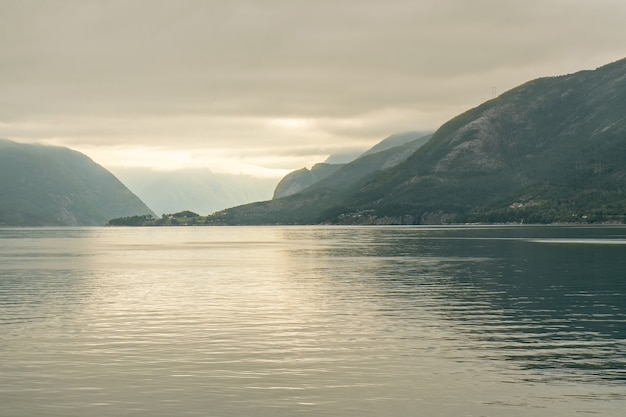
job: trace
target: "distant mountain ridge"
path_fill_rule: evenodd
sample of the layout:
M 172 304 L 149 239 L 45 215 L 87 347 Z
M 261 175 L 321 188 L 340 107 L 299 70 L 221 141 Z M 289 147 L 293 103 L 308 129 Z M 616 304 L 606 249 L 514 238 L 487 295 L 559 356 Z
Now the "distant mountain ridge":
M 430 141 L 415 151 L 403 162 L 385 170 L 373 172 L 346 188 L 335 189 L 331 183 L 341 170 L 312 187 L 287 197 L 233 208 L 216 214 L 209 222 L 215 224 L 299 224 L 318 223 L 351 224 L 425 224 L 455 222 L 626 222 L 626 58 L 594 70 L 530 81 L 456 117 L 437 130 Z
M 388 150 L 394 148 L 406 145 L 420 139 L 425 143 L 424 138 L 432 136 L 432 132 L 410 131 L 412 132 L 405 132 L 392 134 L 369 149 L 359 156 L 360 157 Z
M 159 215 L 179 212 L 183 210 L 189 210 L 204 215 L 229 207 L 270 198 L 278 180 L 271 178 L 258 178 L 240 175 L 217 174 L 207 169 L 186 169 L 174 171 L 157 171 L 141 168 L 122 168 L 113 170 L 116 176 Z
M 147 206 L 112 174 L 83 154 L 63 147 L 23 144 L 0 138 L 0 226 L 91 226 L 104 225 L 112 218 L 137 214 L 154 214 Z
M 293 172 L 284 177 L 278 184 L 274 192 L 274 199 L 280 198 L 302 192 L 312 187 L 327 186 L 337 189 L 346 188 L 373 172 L 394 166 L 406 160 L 412 153 L 429 140 L 432 134 L 421 132 L 408 132 L 400 134 L 391 135 L 360 155 L 349 163 L 337 164 L 320 163 L 315 165 L 309 170 L 305 168 Z
M 319 163 L 314 165 L 311 169 L 305 168 L 291 172 L 281 179 L 274 190 L 273 199 L 276 199 L 299 193 L 303 190 L 334 173 L 346 164 L 339 164 Z

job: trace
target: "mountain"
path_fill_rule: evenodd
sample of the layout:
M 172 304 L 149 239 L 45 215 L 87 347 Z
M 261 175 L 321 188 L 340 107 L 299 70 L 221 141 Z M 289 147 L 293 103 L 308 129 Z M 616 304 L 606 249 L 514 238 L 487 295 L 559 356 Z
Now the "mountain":
M 151 210 L 135 195 L 130 191 L 112 174 L 83 154 L 67 148 L 17 143 L 12 141 L 0 139 L 0 226 L 81 226 L 104 225 L 112 218 L 137 214 L 153 214 Z
M 125 184 L 158 214 L 168 214 L 188 210 L 202 214 L 209 214 L 225 208 L 271 198 L 273 190 L 277 183 L 276 179 L 259 178 L 248 176 L 238 175 L 216 174 L 207 169 L 188 169 L 173 171 L 158 171 L 141 168 L 118 168 L 113 171 Z
M 389 147 L 383 144 L 390 139 L 388 138 L 377 145 L 352 162 L 341 167 L 335 172 L 308 187 L 305 191 L 325 188 L 338 191 L 348 190 L 360 181 L 370 175 L 395 166 L 405 161 L 418 149 L 427 143 L 431 138 L 433 134 L 428 134 L 424 136 L 419 136 L 422 134 L 416 134 L 412 139 L 399 146 Z M 378 152 L 373 150 L 378 148 Z M 402 139 L 408 139 L 407 136 Z
M 418 139 L 428 137 L 429 139 L 432 135 L 432 132 L 422 132 L 413 131 L 407 132 L 393 134 L 383 140 L 375 145 L 371 148 L 359 156 L 363 156 L 380 152 L 385 151 L 392 148 L 405 145 Z
M 345 164 L 351 162 L 361 156 L 364 151 L 363 150 L 359 151 L 337 154 L 330 155 L 323 163 L 330 164 Z
M 333 164 L 323 163 L 317 164 L 310 170 L 305 168 L 290 173 L 281 180 L 274 191 L 274 199 L 284 197 L 304 191 L 311 187 L 322 187 L 327 186 L 334 189 L 343 189 L 352 185 L 373 172 L 394 166 L 406 160 L 412 153 L 429 140 L 432 134 L 414 132 L 393 135 L 383 140 L 351 162 L 343 164 Z
M 426 224 L 452 222 L 626 222 L 626 58 L 594 70 L 531 81 L 462 114 L 444 124 L 425 145 L 416 150 L 403 162 L 388 169 L 374 172 L 346 188 L 338 189 L 321 183 L 289 197 L 233 208 L 216 214 L 211 221 L 217 224 L 259 223 Z
M 273 199 L 281 198 L 298 193 L 312 185 L 334 173 L 346 164 L 340 164 L 318 163 L 310 169 L 304 168 L 291 172 L 281 179 L 274 190 Z
M 626 59 L 591 71 L 583 71 L 565 76 L 544 78 L 530 82 L 461 115 L 442 126 L 435 134 L 432 140 L 404 163 L 368 181 L 341 203 L 345 208 L 334 212 L 345 219 L 367 212 L 371 219 L 378 221 L 386 217 L 395 222 L 434 223 L 445 221 L 468 222 L 530 222 L 535 223 L 597 221 L 624 221 L 626 212 L 626 70 Z M 339 217 L 328 216 L 325 221 L 341 221 Z

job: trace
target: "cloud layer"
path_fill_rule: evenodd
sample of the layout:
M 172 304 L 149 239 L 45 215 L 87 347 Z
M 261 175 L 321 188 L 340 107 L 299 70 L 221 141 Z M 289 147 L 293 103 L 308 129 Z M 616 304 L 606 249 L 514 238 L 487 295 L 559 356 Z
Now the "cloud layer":
M 285 170 L 311 163 L 335 151 L 368 147 L 388 134 L 400 131 L 433 129 L 455 115 L 529 79 L 593 68 L 626 56 L 626 3 L 620 0 L 529 0 L 525 2 L 482 0 L 358 0 L 328 1 L 276 0 L 260 1 L 154 0 L 106 1 L 64 0 L 53 1 L 0 1 L 0 136 L 21 140 L 58 143 L 86 151 L 102 164 L 122 163 L 113 155 L 144 150 L 144 164 L 150 164 L 150 152 L 184 152 L 195 165 L 220 163 L 236 170 L 235 164 Z M 168 165 L 158 157 L 154 165 Z M 139 152 L 131 160 L 142 159 Z

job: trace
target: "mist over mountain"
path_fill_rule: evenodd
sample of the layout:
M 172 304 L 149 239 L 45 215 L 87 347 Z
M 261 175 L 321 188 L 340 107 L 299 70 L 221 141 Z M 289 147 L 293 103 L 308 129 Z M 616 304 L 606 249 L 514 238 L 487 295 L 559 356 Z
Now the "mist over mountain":
M 342 168 L 311 187 L 286 197 L 224 210 L 208 221 L 214 224 L 332 223 L 349 224 L 424 224 L 454 222 L 626 222 L 626 58 L 594 70 L 530 81 L 456 117 L 443 125 L 426 144 L 417 149 L 404 161 L 390 168 L 373 172 L 347 187 L 336 187 Z
M 379 143 L 352 162 L 341 167 L 334 173 L 309 186 L 304 192 L 315 189 L 327 189 L 339 191 L 348 190 L 370 175 L 395 166 L 405 161 L 418 149 L 427 143 L 431 138 L 433 134 L 416 133 L 412 135 L 405 134 L 392 136 Z M 393 146 L 396 143 L 402 143 L 401 145 Z
M 279 182 L 274 192 L 274 199 L 284 197 L 295 194 L 314 186 L 328 186 L 335 189 L 345 188 L 355 183 L 372 172 L 394 166 L 406 160 L 412 153 L 429 140 L 432 135 L 424 132 L 406 132 L 408 133 L 394 134 L 384 139 L 371 148 L 345 163 L 341 164 L 331 164 L 327 161 L 339 159 L 330 157 L 325 162 L 314 165 L 310 170 L 306 168 L 291 172 Z
M 225 208 L 271 198 L 274 189 L 278 180 L 274 178 L 261 178 L 239 175 L 217 174 L 207 169 L 187 169 L 172 171 L 158 171 L 142 168 L 116 168 L 112 171 L 135 193 L 151 208 L 158 214 L 174 213 L 187 210 L 206 215 Z
M 419 131 L 412 131 L 410 132 L 405 132 L 393 134 L 384 139 L 360 155 L 358 156 L 360 157 L 384 151 L 411 143 L 423 138 L 431 138 L 433 132 Z M 427 141 L 427 139 L 423 139 L 421 144 L 420 142 L 415 149 Z
M 363 154 L 364 150 L 361 151 L 329 155 L 326 160 L 323 161 L 323 163 L 328 164 L 345 164 L 349 163 L 353 161 Z
M 298 193 L 334 173 L 346 164 L 339 164 L 319 163 L 314 165 L 311 169 L 305 168 L 291 172 L 281 179 L 274 190 L 273 199 L 277 199 Z
M 84 155 L 68 148 L 26 144 L 0 139 L 0 226 L 86 226 L 105 225 L 110 218 L 139 214 L 153 214 L 149 208 L 111 173 Z

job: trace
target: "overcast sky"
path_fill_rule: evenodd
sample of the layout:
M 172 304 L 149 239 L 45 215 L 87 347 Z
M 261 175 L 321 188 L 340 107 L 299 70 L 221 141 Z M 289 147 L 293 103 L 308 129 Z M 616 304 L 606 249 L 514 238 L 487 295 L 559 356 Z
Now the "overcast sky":
M 596 67 L 626 57 L 626 1 L 622 0 L 233 0 L 0 0 L 0 137 L 21 141 L 64 145 L 85 153 L 107 168 L 123 165 L 167 168 L 208 167 L 215 171 L 278 175 L 325 159 L 330 154 L 369 147 L 393 132 L 433 130 L 456 115 L 526 81 L 543 76 L 558 75 Z

